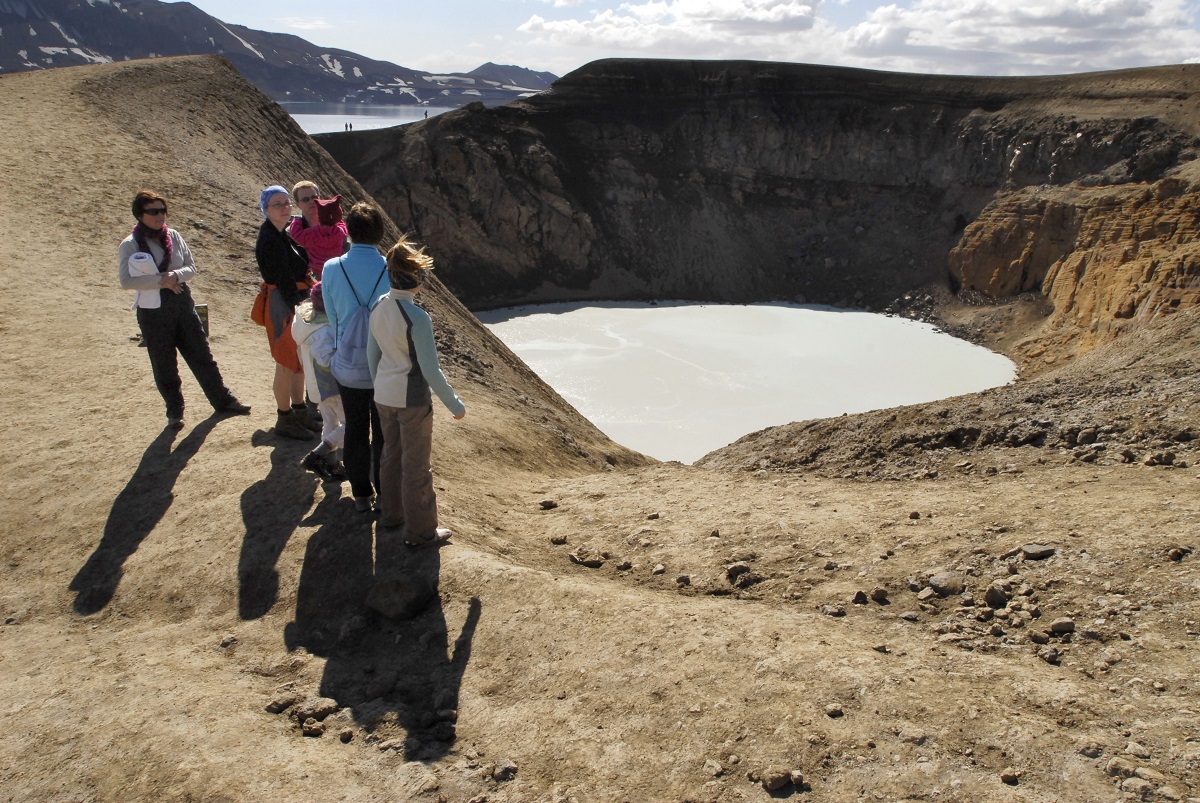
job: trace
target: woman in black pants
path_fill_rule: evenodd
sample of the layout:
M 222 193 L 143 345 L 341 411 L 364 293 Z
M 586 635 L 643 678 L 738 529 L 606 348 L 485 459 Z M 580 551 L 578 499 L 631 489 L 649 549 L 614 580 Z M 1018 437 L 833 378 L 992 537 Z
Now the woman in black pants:
M 241 403 L 226 386 L 211 351 L 188 286 L 197 271 L 191 252 L 180 234 L 166 226 L 167 200 L 151 190 L 142 190 L 133 199 L 131 209 L 138 224 L 118 248 L 118 274 L 121 287 L 137 291 L 135 306 L 143 340 L 149 356 L 156 385 L 165 402 L 168 427 L 178 430 L 184 426 L 184 404 L 176 354 L 182 355 L 217 415 L 249 415 L 251 408 Z
M 377 246 L 384 234 L 383 213 L 370 203 L 360 202 L 352 207 L 345 219 L 352 245 L 346 254 L 326 261 L 322 275 L 323 296 L 329 322 L 335 333 L 335 340 L 340 346 L 348 324 L 360 307 L 368 309 L 389 289 L 386 261 Z M 349 386 L 338 379 L 345 416 L 344 463 L 358 512 L 370 512 L 376 505 L 375 493 L 379 490 L 379 472 L 383 443 L 379 414 L 373 402 L 373 389 L 368 375 L 365 385 Z

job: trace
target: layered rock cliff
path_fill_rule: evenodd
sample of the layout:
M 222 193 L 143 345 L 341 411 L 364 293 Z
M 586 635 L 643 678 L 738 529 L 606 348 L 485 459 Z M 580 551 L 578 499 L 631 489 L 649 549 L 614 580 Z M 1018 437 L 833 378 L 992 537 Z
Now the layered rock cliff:
M 1044 289 L 1072 332 L 1099 316 L 1099 329 L 1147 310 L 1146 303 L 1190 303 L 1189 208 L 1194 207 L 1191 179 L 1199 127 L 1191 110 L 1200 88 L 1200 66 L 1189 66 L 1042 78 L 935 77 L 775 63 L 607 60 L 585 66 L 534 98 L 500 108 L 471 107 L 408 127 L 317 138 L 401 222 L 429 243 L 444 267 L 441 274 L 467 304 L 476 307 L 558 299 L 671 297 L 715 301 L 794 299 L 880 308 L 904 292 L 931 284 L 998 297 Z M 1115 274 L 1096 272 L 1112 262 Z

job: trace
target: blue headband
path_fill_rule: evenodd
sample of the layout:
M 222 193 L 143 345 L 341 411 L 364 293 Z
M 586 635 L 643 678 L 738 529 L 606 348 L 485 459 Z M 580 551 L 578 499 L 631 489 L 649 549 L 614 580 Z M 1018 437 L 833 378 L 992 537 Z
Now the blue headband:
M 279 185 L 273 185 L 263 190 L 260 196 L 260 210 L 264 218 L 267 218 L 266 208 L 270 199 L 273 195 L 281 193 L 289 196 L 287 189 Z

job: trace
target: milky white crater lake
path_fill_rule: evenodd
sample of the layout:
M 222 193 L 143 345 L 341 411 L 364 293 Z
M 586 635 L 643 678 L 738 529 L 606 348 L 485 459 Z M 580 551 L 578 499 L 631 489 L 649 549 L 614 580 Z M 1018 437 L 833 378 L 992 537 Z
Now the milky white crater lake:
M 678 302 L 593 302 L 516 307 L 477 313 L 477 317 L 542 378 L 614 441 L 658 459 L 690 462 L 749 433 L 778 424 L 931 401 L 1007 384 L 1016 378 L 1015 365 L 1004 356 L 945 334 L 928 324 L 859 311 L 787 304 L 719 305 Z

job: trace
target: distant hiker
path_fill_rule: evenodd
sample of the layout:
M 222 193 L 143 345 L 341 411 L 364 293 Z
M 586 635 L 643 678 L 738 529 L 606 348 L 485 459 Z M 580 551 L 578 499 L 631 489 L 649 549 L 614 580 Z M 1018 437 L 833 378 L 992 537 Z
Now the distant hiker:
M 384 234 L 384 220 L 380 209 L 361 201 L 349 209 L 345 221 L 351 242 L 350 250 L 343 256 L 332 259 L 325 264 L 322 276 L 323 297 L 330 324 L 334 331 L 336 352 L 331 367 L 337 380 L 344 410 L 346 426 L 343 457 L 358 512 L 371 512 L 375 505 L 375 495 L 379 488 L 379 470 L 383 441 L 378 413 L 372 400 L 373 389 L 366 363 L 366 331 L 370 307 L 388 288 L 386 261 L 377 246 Z M 339 363 L 348 363 L 346 372 L 339 375 Z
M 166 405 L 167 427 L 174 429 L 183 428 L 185 407 L 178 368 L 177 353 L 183 357 L 217 415 L 248 415 L 252 408 L 240 402 L 226 386 L 211 352 L 207 336 L 197 314 L 188 284 L 198 273 L 188 245 L 177 231 L 166 226 L 167 200 L 160 195 L 144 188 L 133 197 L 131 212 L 138 223 L 118 247 L 118 275 L 121 288 L 137 291 L 134 308 L 150 361 L 156 386 Z
M 428 119 L 428 112 L 426 109 L 424 112 L 424 119 Z
M 320 194 L 316 184 L 311 181 L 305 180 L 295 183 L 292 192 L 301 214 L 291 218 L 288 231 L 292 238 L 306 250 L 310 269 L 317 281 L 321 281 L 324 262 L 346 252 L 348 245 L 348 234 L 345 223 L 341 218 L 340 199 L 329 199 L 327 208 L 337 210 L 332 216 L 337 221 L 328 225 L 321 223 L 320 214 L 322 207 L 319 203 Z
M 451 530 L 438 527 L 436 498 L 430 464 L 433 424 L 431 388 L 457 421 L 466 415 L 465 405 L 456 395 L 440 368 L 430 315 L 414 303 L 433 266 L 433 259 L 408 238 L 403 238 L 388 252 L 387 261 L 391 290 L 371 312 L 368 354 L 374 385 L 374 396 L 384 434 L 381 476 L 381 528 L 405 528 L 404 542 L 411 546 L 430 545 L 450 538 Z
M 303 467 L 327 480 L 345 480 L 345 472 L 336 452 L 342 446 L 345 432 L 343 407 L 339 390 L 330 368 L 334 350 L 334 337 L 324 305 L 322 283 L 318 281 L 311 289 L 309 298 L 298 305 L 292 327 L 293 337 L 297 344 L 304 373 L 307 393 L 310 399 L 317 399 L 322 423 L 321 443 L 302 460 Z
M 274 184 L 260 194 L 260 209 L 264 218 L 256 244 L 256 259 L 263 281 L 259 294 L 266 294 L 264 321 L 272 355 L 276 363 L 273 385 L 278 414 L 274 430 L 279 436 L 308 441 L 322 426 L 310 420 L 304 402 L 304 378 L 297 348 L 291 330 L 295 307 L 306 297 L 313 282 L 309 271 L 307 253 L 286 231 L 291 219 L 292 204 L 286 188 Z

